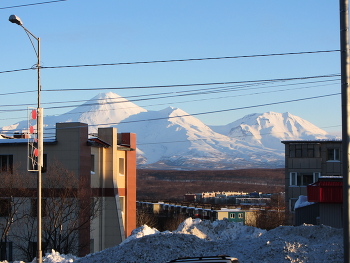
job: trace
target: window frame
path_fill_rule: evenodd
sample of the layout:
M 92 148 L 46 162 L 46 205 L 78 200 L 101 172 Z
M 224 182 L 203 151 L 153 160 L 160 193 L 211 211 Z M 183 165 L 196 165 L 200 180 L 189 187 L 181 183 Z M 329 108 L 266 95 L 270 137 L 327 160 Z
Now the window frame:
M 91 172 L 95 172 L 95 155 L 93 154 L 91 154 L 90 166 L 92 166 L 90 168 Z
M 289 181 L 289 186 L 293 186 L 298 187 L 304 186 L 304 187 L 310 184 L 317 182 L 319 177 L 321 177 L 321 173 L 319 172 L 313 172 L 312 174 L 308 173 L 306 173 L 290 172 L 289 175 L 290 176 Z M 306 175 L 307 177 L 312 176 L 312 182 L 307 184 L 304 184 Z
M 288 201 L 289 211 L 290 211 L 294 213 L 295 211 L 295 203 L 297 202 L 298 198 L 290 198 Z
M 118 165 L 119 163 L 118 172 L 119 176 L 125 176 L 125 158 L 119 158 L 119 162 Z
M 10 172 L 12 175 L 13 171 L 13 154 L 0 154 L 0 173 L 5 172 L 3 173 Z M 4 159 L 6 162 L 6 164 L 4 164 Z M 6 157 L 6 161 L 5 159 Z
M 10 216 L 11 212 L 11 198 L 0 198 L 0 217 L 6 217 Z
M 340 148 L 328 148 L 327 151 L 327 162 L 340 162 Z M 333 153 L 329 152 L 332 151 Z M 333 158 L 330 158 L 331 157 Z

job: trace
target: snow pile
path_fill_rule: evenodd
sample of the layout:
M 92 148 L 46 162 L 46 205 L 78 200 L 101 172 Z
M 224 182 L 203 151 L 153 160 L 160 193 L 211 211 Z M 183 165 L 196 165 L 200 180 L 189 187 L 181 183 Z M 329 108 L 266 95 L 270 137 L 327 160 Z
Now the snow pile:
M 140 227 L 133 230 L 132 233 L 124 242 L 125 243 L 135 239 L 143 237 L 147 235 L 151 235 L 153 234 L 160 233 L 157 229 L 153 228 L 148 227 L 150 226 L 144 225 Z
M 295 209 L 306 206 L 314 204 L 314 202 L 308 202 L 308 197 L 303 195 L 300 195 L 297 201 L 296 201 L 294 209 Z
M 45 263 L 68 263 L 73 262 L 78 258 L 72 255 L 65 255 L 55 251 L 53 249 L 51 253 L 46 253 L 46 255 L 43 259 L 42 261 Z M 37 263 L 36 258 L 31 262 L 33 263 Z
M 189 218 L 179 225 L 179 226 L 175 233 L 191 234 L 203 239 L 211 241 L 220 240 L 240 240 L 257 238 L 267 231 L 254 227 L 234 224 L 230 223 L 226 220 L 219 220 L 212 222 L 207 220 L 203 221 L 200 219 L 193 219 Z
M 168 231 L 160 232 L 145 226 L 135 230 L 131 236 L 118 246 L 81 258 L 77 262 L 82 263 L 103 262 L 107 263 L 124 262 L 146 262 L 159 263 L 185 256 L 204 256 L 224 254 L 238 258 L 240 262 L 343 262 L 343 247 L 342 230 L 324 226 L 305 225 L 296 227 L 284 226 L 268 231 L 223 220 L 212 222 L 195 219 L 187 219 L 173 232 Z
M 321 225 L 317 226 L 309 225 L 304 225 L 296 227 L 290 226 L 281 226 L 272 230 L 268 231 L 224 220 L 212 222 L 189 218 L 179 225 L 178 229 L 172 232 L 168 231 L 161 232 L 145 225 L 133 231 L 132 235 L 119 245 L 78 259 L 72 256 L 61 255 L 54 251 L 43 259 L 43 263 L 66 263 L 70 262 L 83 263 L 114 263 L 143 262 L 162 263 L 179 257 L 192 256 L 209 256 L 223 254 L 238 258 L 241 263 L 256 262 L 327 262 L 343 262 L 343 230 Z

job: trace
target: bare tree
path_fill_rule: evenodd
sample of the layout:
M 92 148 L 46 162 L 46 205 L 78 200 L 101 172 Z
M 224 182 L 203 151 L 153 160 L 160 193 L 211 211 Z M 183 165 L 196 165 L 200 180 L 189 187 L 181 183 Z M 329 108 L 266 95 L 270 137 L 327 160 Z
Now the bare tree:
M 81 240 L 81 233 L 84 232 L 89 234 L 91 223 L 99 214 L 102 208 L 101 198 L 91 198 L 91 192 L 89 187 L 81 187 L 90 183 L 89 178 L 79 178 L 73 173 L 65 169 L 58 163 L 54 163 L 46 172 L 43 179 L 42 221 L 42 248 L 44 252 L 53 249 L 61 253 L 68 254 L 78 254 L 80 250 L 90 245 L 90 240 Z M 28 204 L 22 223 L 18 230 L 22 229 L 22 231 L 17 231 L 14 235 L 18 241 L 16 246 L 28 260 L 32 260 L 34 249 L 36 246 L 36 236 L 37 228 L 36 224 L 37 216 L 37 200 L 34 198 L 27 200 Z
M 157 228 L 158 230 L 159 224 L 159 214 L 157 213 L 149 212 L 148 209 L 140 208 L 138 208 L 137 211 L 136 222 L 136 226 L 139 227 L 143 225 L 146 225 L 152 228 Z
M 1 192 L 0 201 L 0 245 L 1 251 L 0 256 L 0 260 L 10 260 L 7 249 L 9 240 L 10 241 L 9 237 L 12 227 L 22 220 L 25 216 L 23 209 L 29 196 L 33 193 L 27 188 L 30 187 L 31 183 L 30 175 L 28 176 L 24 176 L 18 173 L 16 169 L 12 168 L 10 171 L 2 172 L 0 174 L 0 180 L 1 184 L 0 191 Z
M 256 215 L 256 227 L 269 230 L 277 227 L 281 225 L 285 225 L 287 216 L 286 215 L 285 207 L 284 194 L 280 193 L 281 194 L 275 194 L 271 196 L 271 207 L 264 210 L 260 210 Z

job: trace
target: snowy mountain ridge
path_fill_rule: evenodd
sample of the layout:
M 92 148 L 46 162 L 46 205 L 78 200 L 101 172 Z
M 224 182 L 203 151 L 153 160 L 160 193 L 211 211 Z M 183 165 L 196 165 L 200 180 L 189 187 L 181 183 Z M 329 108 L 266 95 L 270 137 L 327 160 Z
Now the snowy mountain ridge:
M 157 111 L 148 111 L 114 93 L 110 92 L 99 94 L 90 100 L 68 112 L 58 116 L 48 116 L 44 118 L 44 128 L 54 128 L 57 122 L 84 122 L 90 125 L 89 132 L 96 132 L 98 127 L 117 127 L 119 132 L 131 132 L 137 135 L 138 168 L 165 169 L 231 169 L 254 168 L 275 168 L 284 167 L 284 146 L 280 141 L 287 140 L 326 140 L 335 138 L 306 120 L 288 113 L 282 113 L 268 112 L 260 114 L 256 113 L 247 115 L 242 118 L 222 126 L 209 126 L 179 108 L 170 107 Z M 5 131 L 21 132 L 27 130 L 27 120 L 1 128 L 0 132 Z

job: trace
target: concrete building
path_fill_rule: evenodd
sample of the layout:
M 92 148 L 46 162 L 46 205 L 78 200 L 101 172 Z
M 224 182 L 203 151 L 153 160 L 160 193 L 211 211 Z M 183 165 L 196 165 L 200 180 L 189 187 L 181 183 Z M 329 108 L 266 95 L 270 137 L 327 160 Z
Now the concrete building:
M 331 193 L 340 193 L 342 189 L 342 178 L 341 169 L 342 165 L 341 156 L 341 141 L 319 140 L 314 141 L 285 141 L 281 142 L 285 145 L 285 177 L 286 209 L 299 218 L 294 218 L 294 223 L 312 223 L 316 222 L 336 227 L 341 227 L 342 203 L 342 198 L 341 194 L 334 197 Z M 300 196 L 309 196 L 309 202 L 317 202 L 317 207 L 313 206 L 307 211 L 308 208 L 302 208 L 299 212 L 303 211 L 302 215 L 294 210 L 295 204 Z M 306 220 L 312 220 L 309 222 L 301 222 Z M 301 219 L 302 216 L 306 219 Z
M 83 123 L 57 123 L 54 139 L 44 139 L 44 156 L 43 185 L 46 179 L 45 172 L 54 162 L 58 163 L 65 169 L 74 174 L 78 181 L 77 189 L 78 193 L 83 191 L 87 194 L 79 198 L 79 221 L 86 220 L 89 216 L 91 200 L 98 198 L 103 205 L 101 211 L 87 227 L 75 230 L 78 237 L 79 256 L 98 251 L 114 246 L 122 242 L 136 226 L 136 135 L 131 133 L 117 133 L 117 128 L 99 128 L 97 136 L 88 138 L 88 125 Z M 14 139 L 0 139 L 0 173 L 7 172 L 10 176 L 15 168 L 17 173 L 27 174 L 27 159 L 28 154 L 27 147 L 27 139 L 12 138 Z M 1 191 L 0 183 L 0 200 L 5 202 L 13 198 L 19 198 L 20 196 L 8 196 L 5 191 Z M 5 220 L 6 214 L 0 212 L 0 223 Z M 34 196 L 37 189 L 33 188 L 31 196 L 26 196 L 30 199 Z M 11 240 L 11 234 L 14 229 L 10 228 L 7 241 Z M 47 197 L 45 193 L 51 189 L 43 189 L 43 199 Z M 13 261 L 19 251 L 13 249 Z M 84 210 L 84 206 L 89 208 Z

